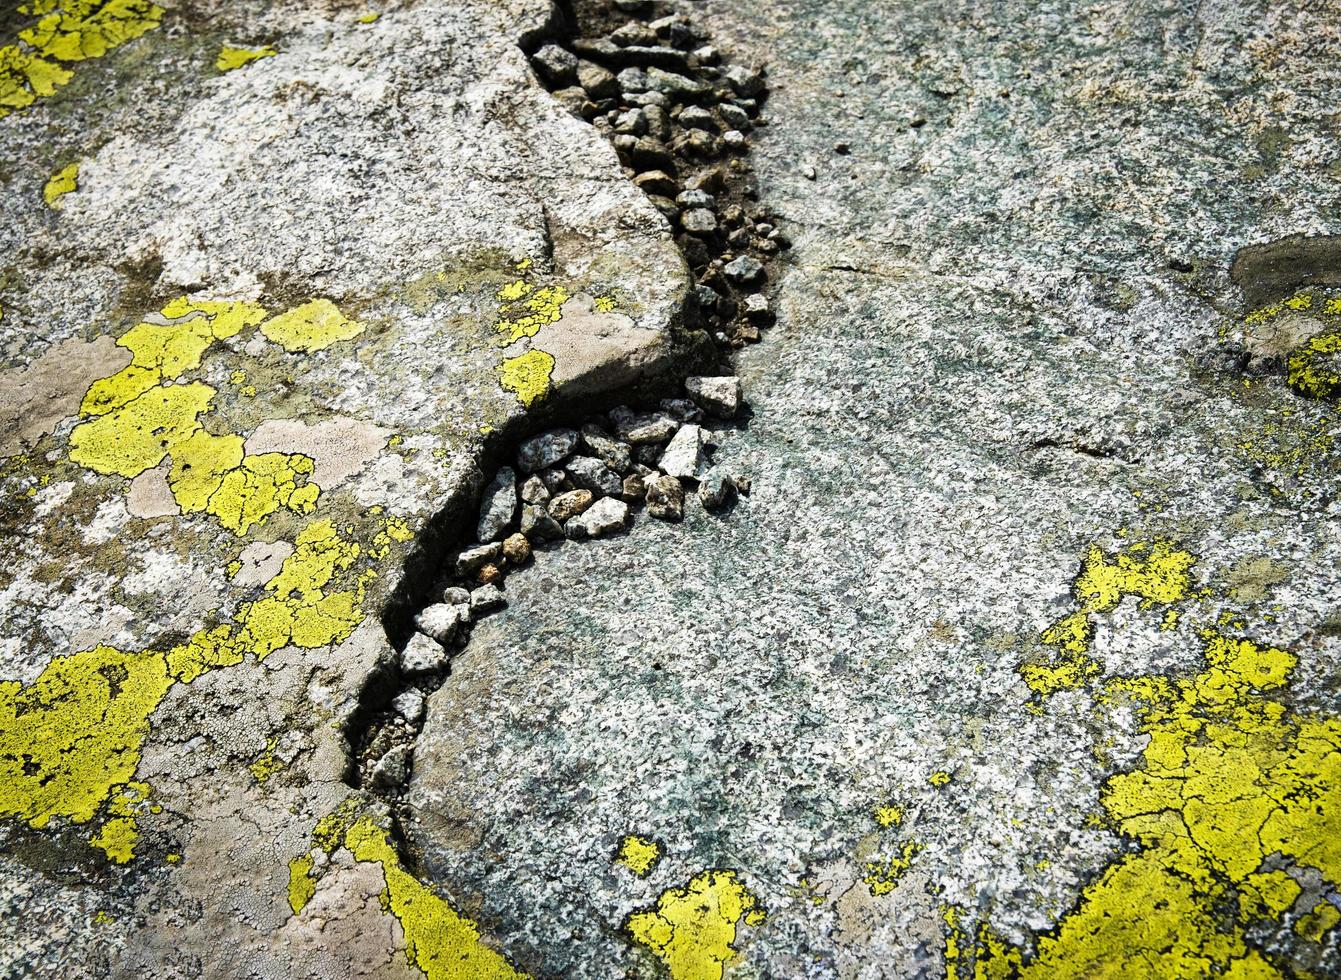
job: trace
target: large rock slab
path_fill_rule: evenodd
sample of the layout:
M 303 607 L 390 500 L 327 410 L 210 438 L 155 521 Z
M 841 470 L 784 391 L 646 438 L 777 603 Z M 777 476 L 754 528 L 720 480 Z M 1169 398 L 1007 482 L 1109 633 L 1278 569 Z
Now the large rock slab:
M 885 977 L 964 975 L 990 963 L 1027 975 L 1175 975 L 1180 970 L 1338 973 L 1335 921 L 1337 794 L 1338 563 L 1335 406 L 1295 394 L 1280 363 L 1245 376 L 1234 344 L 1280 316 L 1302 315 L 1335 325 L 1336 295 L 1283 285 L 1250 301 L 1229 274 L 1239 248 L 1299 233 L 1337 235 L 1325 78 L 1316 56 L 1334 10 L 1310 4 L 814 3 L 781 1 L 717 8 L 716 37 L 768 61 L 770 125 L 756 134 L 761 196 L 786 216 L 796 247 L 774 302 L 779 324 L 738 363 L 753 416 L 737 438 L 722 433 L 715 464 L 752 477 L 752 490 L 724 520 L 690 508 L 683 525 L 650 522 L 509 578 L 509 610 L 483 623 L 431 705 L 415 758 L 416 841 L 433 876 L 488 899 L 502 942 L 537 975 L 681 975 L 686 962 L 730 960 L 748 976 Z
M 380 621 L 394 603 L 429 585 L 433 549 L 469 525 L 485 441 L 571 399 L 666 367 L 687 281 L 664 220 L 621 172 L 609 144 L 559 106 L 535 80 L 518 42 L 545 29 L 552 10 L 541 0 L 401 4 L 376 16 L 354 4 L 68 3 L 6 11 L 1 93 L 0 132 L 0 490 L 7 561 L 0 573 L 0 889 L 5 923 L 0 973 L 39 976 L 345 976 L 414 974 L 405 948 L 437 949 L 403 913 L 416 885 L 387 844 L 375 805 L 350 785 L 344 733 L 368 679 L 397 658 Z M 494 962 L 463 925 L 464 947 L 432 954 Z M 445 900 L 423 898 L 441 928 L 460 921 Z M 349 797 L 354 801 L 314 839 L 314 829 Z

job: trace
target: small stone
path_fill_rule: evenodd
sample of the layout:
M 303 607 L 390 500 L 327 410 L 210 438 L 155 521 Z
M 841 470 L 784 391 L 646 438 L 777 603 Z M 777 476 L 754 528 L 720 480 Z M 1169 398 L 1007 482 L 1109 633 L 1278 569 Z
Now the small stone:
M 563 537 L 562 527 L 552 518 L 543 506 L 528 504 L 523 509 L 521 521 L 521 531 L 530 541 L 541 542 L 556 540 Z
M 764 90 L 764 81 L 761 73 L 741 65 L 735 65 L 728 67 L 722 75 L 736 93 L 747 98 L 759 95 Z
M 703 413 L 699 406 L 689 399 L 679 398 L 675 399 L 663 399 L 660 403 L 660 408 L 681 422 L 700 422 L 704 418 Z
M 647 490 L 646 481 L 642 475 L 636 472 L 624 477 L 621 496 L 625 501 L 632 502 L 644 500 Z
M 566 521 L 580 514 L 592 505 L 595 496 L 591 491 L 584 489 L 577 489 L 560 494 L 552 499 L 548 505 L 548 511 L 551 517 L 559 521 Z
M 521 566 L 531 559 L 532 553 L 530 543 L 525 535 L 521 533 L 515 533 L 503 540 L 503 555 L 512 566 Z
M 534 504 L 546 502 L 551 497 L 551 493 L 540 476 L 532 475 L 521 485 L 520 495 L 523 502 Z
M 575 116 L 581 117 L 583 107 L 588 101 L 586 92 L 580 87 L 574 85 L 553 90 L 552 94 L 569 112 Z
M 538 474 L 551 496 L 570 490 L 574 488 L 566 472 L 561 468 L 550 468 Z
M 626 472 L 631 464 L 630 449 L 628 445 L 612 437 L 598 426 L 593 424 L 587 424 L 581 428 L 582 442 L 589 451 L 611 469 L 621 473 Z
M 714 310 L 718 299 L 718 294 L 709 286 L 700 284 L 693 287 L 693 294 L 700 309 L 706 312 L 710 312 Z
M 691 398 L 706 411 L 721 418 L 730 418 L 735 416 L 739 409 L 741 401 L 741 380 L 735 376 L 704 377 L 699 376 L 686 378 L 685 387 Z
M 503 579 L 503 573 L 500 567 L 496 564 L 485 564 L 476 574 L 476 580 L 483 584 L 495 584 L 500 583 Z
M 385 790 L 403 786 L 408 778 L 412 749 L 410 745 L 401 744 L 391 747 L 376 763 L 371 774 L 371 782 L 375 787 Z
M 556 429 L 538 435 L 522 442 L 518 448 L 517 457 L 519 468 L 529 474 L 558 464 L 574 451 L 578 443 L 578 433 L 570 429 Z
M 411 726 L 417 725 L 422 718 L 425 704 L 425 697 L 419 689 L 411 687 L 403 691 L 393 699 L 391 705 L 393 710 Z
M 435 640 L 421 633 L 414 633 L 400 655 L 400 664 L 402 672 L 408 675 L 415 675 L 435 672 L 446 668 L 449 659 L 447 650 Z
M 661 92 L 676 101 L 688 102 L 700 98 L 709 92 L 708 85 L 674 72 L 669 72 L 657 67 L 652 67 L 647 70 L 648 86 L 651 90 Z
M 634 184 L 648 194 L 667 196 L 674 196 L 678 190 L 678 185 L 672 177 L 660 170 L 651 170 L 638 174 L 634 179 Z
M 462 623 L 461 606 L 444 603 L 429 605 L 414 617 L 414 623 L 418 632 L 430 637 L 438 643 L 445 646 L 455 638 Z
M 621 90 L 627 94 L 647 91 L 650 87 L 647 74 L 641 69 L 631 66 L 620 71 L 617 77 L 617 82 Z
M 657 195 L 649 195 L 649 200 L 666 219 L 669 224 L 673 224 L 678 221 L 680 210 L 670 198 Z
M 709 45 L 705 45 L 694 49 L 691 53 L 700 65 L 709 66 L 718 64 L 720 60 L 720 54 L 715 47 Z
M 808 165 L 803 167 L 801 171 L 803 177 L 808 180 L 814 181 L 817 177 L 817 173 L 814 167 Z
M 727 277 L 734 283 L 747 286 L 756 284 L 763 279 L 765 269 L 759 261 L 748 255 L 741 255 L 726 264 L 723 270 Z
M 486 564 L 497 561 L 502 555 L 502 544 L 497 542 L 492 542 L 462 551 L 458 556 L 456 562 L 456 572 L 462 576 L 470 576 Z
M 616 434 L 625 441 L 635 444 L 664 442 L 672 437 L 678 427 L 678 422 L 663 413 L 635 413 L 623 406 L 610 411 L 610 418 L 615 427 Z
M 700 483 L 698 494 L 704 508 L 710 511 L 717 511 L 726 507 L 735 499 L 737 487 L 731 477 L 718 469 L 714 469 L 709 472 Z
M 669 100 L 664 94 L 657 92 L 642 92 L 640 93 L 629 93 L 624 96 L 624 100 L 629 106 L 642 107 L 645 111 L 655 107 L 663 107 L 669 104 Z M 669 135 L 668 130 L 660 130 L 653 126 L 649 117 L 649 128 L 651 133 L 655 138 L 663 140 Z
M 671 521 L 682 520 L 685 495 L 683 487 L 679 480 L 667 475 L 661 475 L 647 485 L 645 499 L 649 515 L 662 520 Z
M 717 112 L 726 128 L 738 130 L 744 132 L 750 128 L 750 116 L 741 108 L 731 103 L 722 103 L 717 108 Z
M 621 492 L 622 482 L 619 475 L 600 460 L 593 457 L 583 456 L 574 456 L 566 462 L 565 469 L 576 488 L 588 490 L 599 496 L 616 496 Z
M 646 46 L 656 44 L 656 32 L 646 25 L 636 21 L 629 21 L 619 27 L 608 35 L 612 41 L 622 46 L 639 45 Z
M 718 128 L 716 122 L 710 111 L 699 105 L 691 105 L 684 108 L 680 113 L 678 121 L 681 126 L 687 129 L 695 128 L 714 131 Z
M 604 497 L 597 501 L 579 515 L 574 517 L 567 522 L 565 530 L 569 538 L 576 540 L 606 536 L 626 529 L 629 522 L 630 514 L 628 506 L 624 501 L 611 497 Z
M 734 479 L 738 492 L 742 495 L 747 496 L 751 493 L 752 483 L 751 478 L 744 476 L 736 476 Z
M 484 542 L 496 540 L 504 536 L 516 519 L 517 505 L 516 476 L 511 467 L 501 467 L 484 492 L 477 529 L 477 538 Z
M 650 137 L 640 137 L 632 149 L 631 155 L 635 168 L 641 171 L 656 170 L 672 173 L 675 169 L 674 159 L 671 153 L 663 143 Z
M 668 475 L 679 478 L 696 479 L 704 464 L 703 448 L 703 436 L 701 427 L 693 424 L 685 424 L 680 428 L 667 446 L 659 461 L 660 468 Z
M 724 145 L 730 149 L 739 151 L 747 146 L 747 140 L 744 134 L 740 130 L 731 129 L 723 133 L 721 138 Z
M 613 122 L 613 128 L 616 133 L 637 136 L 644 135 L 647 131 L 647 120 L 645 111 L 639 108 L 633 108 L 618 114 Z
M 675 199 L 677 204 L 686 209 L 715 209 L 716 205 L 715 198 L 710 194 L 700 189 L 691 189 L 682 192 Z
M 675 145 L 677 150 L 682 154 L 704 158 L 711 158 L 718 154 L 718 141 L 709 131 L 701 129 L 690 129 L 677 139 Z
M 635 447 L 634 453 L 634 457 L 637 463 L 649 467 L 654 467 L 658 462 L 662 452 L 662 446 L 656 443 L 647 443 Z
M 642 110 L 647 120 L 648 132 L 652 137 L 663 141 L 669 137 L 671 129 L 669 116 L 664 107 L 659 104 L 648 104 L 643 106 Z
M 578 59 L 570 52 L 555 44 L 549 44 L 542 47 L 532 56 L 531 61 L 541 78 L 550 86 L 555 88 L 573 85 L 577 78 Z
M 614 4 L 615 8 L 624 13 L 636 15 L 644 13 L 652 7 L 651 0 L 614 0 Z
M 467 604 L 469 599 L 469 594 L 467 590 L 460 587 L 452 586 L 444 589 L 441 596 L 440 602 L 450 605 L 458 605 Z
M 697 208 L 685 212 L 680 218 L 681 226 L 685 231 L 695 234 L 709 234 L 715 231 L 717 227 L 717 220 L 712 211 L 702 208 Z
M 743 303 L 743 310 L 746 316 L 758 320 L 771 320 L 771 310 L 767 299 L 762 293 L 754 293 L 746 296 Z
M 506 606 L 506 598 L 500 589 L 494 584 L 484 584 L 472 591 L 470 598 L 470 608 L 473 614 L 481 615 Z
M 588 61 L 579 61 L 577 68 L 577 76 L 579 84 L 592 99 L 597 100 L 617 97 L 620 92 L 620 86 L 613 74 L 605 68 Z

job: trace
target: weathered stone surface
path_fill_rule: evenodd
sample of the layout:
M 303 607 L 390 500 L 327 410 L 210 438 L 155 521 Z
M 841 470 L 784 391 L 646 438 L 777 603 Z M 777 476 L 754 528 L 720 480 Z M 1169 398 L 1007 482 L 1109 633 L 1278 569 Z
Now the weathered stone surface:
M 589 424 L 583 426 L 581 432 L 583 444 L 591 453 L 612 469 L 622 473 L 627 471 L 631 465 L 631 457 L 628 445 L 613 438 L 598 426 Z
M 613 497 L 603 497 L 576 516 L 567 521 L 565 525 L 566 536 L 575 540 L 608 536 L 626 530 L 629 524 L 631 516 L 628 506 L 625 502 Z
M 739 976 L 932 977 L 973 972 L 980 925 L 1023 960 L 1018 976 L 1176 974 L 1175 955 L 1227 970 L 1341 972 L 1334 943 L 1304 940 L 1294 927 L 1336 882 L 1334 861 L 1265 854 L 1253 827 L 1289 797 L 1284 759 L 1307 755 L 1294 733 L 1334 731 L 1339 712 L 1334 406 L 1297 396 L 1280 373 L 1252 377 L 1198 368 L 1198 356 L 1258 329 L 1228 273 L 1239 247 L 1306 233 L 1337 234 L 1327 86 L 1316 56 L 1335 10 L 1319 4 L 798 3 L 715 4 L 714 42 L 769 66 L 768 125 L 751 133 L 761 193 L 796 248 L 774 275 L 777 326 L 737 361 L 753 414 L 747 430 L 723 437 L 716 464 L 753 476 L 752 493 L 721 519 L 691 507 L 680 525 L 640 520 L 629 535 L 575 547 L 508 580 L 510 610 L 480 627 L 477 651 L 433 698 L 410 792 L 422 817 L 412 834 L 434 876 L 491 899 L 505 941 L 538 974 L 594 978 L 648 969 L 647 948 L 616 949 L 604 931 L 714 868 L 732 868 L 768 918 L 731 922 Z M 1290 865 L 1284 911 L 1239 919 L 1238 886 L 1200 888 L 1177 870 L 1181 860 L 1201 883 Z M 1196 560 L 1152 602 L 1130 591 L 1086 608 L 1082 571 L 1158 593 L 1147 564 L 1163 539 L 1156 568 Z M 1325 839 L 1337 821 L 1331 777 L 1305 777 L 1319 811 L 1282 806 L 1301 821 L 1283 839 Z M 645 880 L 610 860 L 627 833 L 656 840 L 663 856 Z M 1280 684 L 1251 691 L 1220 668 L 1265 650 Z M 1088 663 L 1043 635 L 1079 611 Z M 1091 961 L 1068 938 L 1096 934 Z M 1216 802 L 1182 795 L 1203 779 Z M 527 760 L 501 775 L 495 758 Z
M 511 467 L 501 467 L 484 491 L 477 529 L 477 538 L 483 542 L 501 539 L 516 522 L 518 503 L 516 476 Z
M 502 592 L 495 584 L 484 584 L 471 591 L 470 608 L 473 615 L 481 615 L 506 606 L 506 598 Z
M 349 4 L 9 4 L 0 13 L 0 378 L 0 529 L 9 557 L 0 576 L 0 881 L 5 926 L 0 975 L 358 977 L 418 975 L 404 952 L 417 926 L 377 900 L 393 870 L 340 841 L 313 849 L 313 829 L 348 797 L 386 826 L 369 790 L 350 787 L 344 734 L 369 679 L 396 659 L 380 624 L 398 589 L 429 589 L 434 571 L 406 564 L 427 526 L 465 512 L 480 490 L 479 458 L 489 433 L 523 425 L 526 413 L 655 372 L 672 354 L 687 277 L 663 219 L 622 173 L 610 145 L 541 88 L 519 45 L 549 22 L 550 4 L 528 0 L 406 3 L 369 20 Z M 61 80 L 50 95 L 32 92 L 14 67 L 19 55 Z M 410 648 L 446 657 L 432 640 L 412 634 Z M 291 881 L 290 862 L 314 862 Z
M 524 533 L 514 533 L 506 538 L 503 543 L 503 553 L 510 565 L 517 566 L 525 564 L 531 557 L 531 547 Z
M 455 564 L 455 569 L 459 575 L 471 575 L 487 564 L 496 562 L 502 554 L 502 546 L 500 542 L 488 542 L 462 551 L 457 557 Z

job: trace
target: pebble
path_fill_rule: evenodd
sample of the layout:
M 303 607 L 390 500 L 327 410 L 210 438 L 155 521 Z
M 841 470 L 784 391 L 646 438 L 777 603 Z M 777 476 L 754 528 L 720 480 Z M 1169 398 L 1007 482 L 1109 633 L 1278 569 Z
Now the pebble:
M 645 111 L 638 108 L 633 108 L 617 114 L 613 122 L 613 126 L 616 133 L 637 136 L 644 135 L 647 131 L 647 120 Z
M 659 463 L 661 469 L 670 476 L 681 478 L 696 479 L 704 463 L 702 428 L 694 424 L 685 424 L 679 428 L 661 456 Z
M 744 97 L 751 98 L 761 94 L 764 88 L 764 81 L 761 73 L 741 65 L 734 65 L 729 67 L 723 72 L 723 76 L 735 92 Z
M 403 673 L 411 675 L 435 672 L 445 668 L 448 662 L 448 652 L 440 643 L 421 633 L 414 633 L 400 655 L 400 665 Z
M 579 439 L 577 431 L 569 429 L 556 429 L 538 435 L 522 442 L 518 447 L 517 458 L 519 469 L 528 474 L 551 467 L 567 458 L 577 447 Z
M 606 536 L 627 529 L 630 517 L 628 505 L 623 501 L 613 497 L 604 497 L 597 501 L 582 513 L 568 521 L 565 529 L 568 537 L 577 540 Z
M 677 73 L 655 67 L 647 68 L 648 88 L 666 95 L 674 100 L 685 102 L 696 100 L 709 93 L 709 87 L 704 83 Z
M 656 44 L 656 32 L 648 26 L 637 21 L 629 21 L 613 31 L 608 35 L 611 40 L 622 46 L 650 46 Z
M 693 400 L 707 412 L 721 418 L 730 418 L 735 416 L 739 409 L 741 401 L 741 382 L 738 376 L 722 376 L 712 377 L 696 376 L 685 379 L 685 389 Z
M 688 399 L 677 398 L 675 399 L 663 399 L 660 403 L 660 408 L 674 417 L 681 422 L 700 422 L 703 418 L 703 413 L 697 404 Z
M 616 78 L 619 87 L 626 94 L 644 92 L 648 90 L 650 85 L 647 73 L 638 68 L 631 67 L 621 70 Z
M 565 463 L 565 470 L 576 487 L 590 491 L 598 496 L 617 496 L 621 492 L 622 482 L 619 475 L 598 458 L 586 456 L 574 456 Z
M 654 170 L 665 172 L 674 171 L 675 167 L 674 158 L 666 146 L 660 141 L 650 137 L 642 137 L 637 139 L 631 151 L 631 155 L 635 168 L 641 171 Z
M 444 589 L 441 596 L 441 602 L 450 605 L 459 605 L 468 604 L 469 598 L 469 592 L 464 588 L 452 586 Z
M 559 494 L 548 503 L 548 511 L 551 517 L 561 522 L 570 520 L 592 506 L 594 496 L 591 491 L 584 489 L 578 489 Z
M 579 61 L 577 68 L 578 81 L 583 90 L 594 100 L 598 100 L 617 97 L 620 93 L 620 87 L 615 75 L 605 68 L 588 61 Z
M 727 128 L 742 131 L 748 131 L 750 127 L 750 118 L 744 109 L 731 103 L 722 103 L 717 106 L 717 113 Z
M 622 486 L 622 497 L 625 501 L 632 502 L 644 500 L 647 490 L 646 481 L 640 473 L 632 473 L 624 478 Z
M 691 53 L 700 65 L 709 66 L 716 65 L 720 60 L 720 55 L 715 47 L 709 45 L 705 45 L 695 49 Z
M 581 434 L 583 443 L 588 450 L 610 468 L 621 473 L 626 472 L 631 464 L 631 459 L 629 446 L 611 436 L 594 423 L 582 426 Z
M 759 261 L 748 255 L 741 255 L 726 264 L 723 270 L 727 277 L 735 284 L 749 286 L 757 283 L 764 277 L 764 268 Z
M 689 129 L 677 141 L 677 148 L 681 153 L 706 158 L 710 158 L 717 155 L 718 149 L 717 139 L 709 132 L 703 129 Z
M 438 643 L 445 646 L 455 638 L 463 620 L 461 606 L 438 603 L 427 607 L 415 616 L 414 623 L 418 632 L 432 638 Z
M 506 598 L 500 589 L 494 584 L 484 584 L 473 590 L 470 596 L 470 609 L 473 614 L 481 615 L 506 606 Z
M 685 212 L 681 217 L 681 226 L 685 231 L 695 234 L 709 234 L 717 230 L 717 221 L 713 212 L 704 208 L 696 208 Z
M 578 60 L 572 53 L 554 43 L 542 47 L 533 55 L 531 61 L 541 78 L 552 87 L 560 88 L 573 85 L 576 81 Z
M 681 192 L 675 199 L 677 204 L 687 209 L 715 209 L 716 205 L 715 198 L 710 194 L 700 189 L 691 189 Z
M 617 435 L 627 442 L 636 444 L 665 442 L 673 436 L 679 424 L 671 417 L 662 413 L 636 413 L 626 407 L 620 406 L 609 413 Z
M 502 581 L 503 575 L 501 568 L 496 564 L 491 564 L 483 565 L 476 574 L 476 580 L 483 584 L 496 584 Z
M 574 489 L 566 472 L 560 468 L 553 468 L 542 471 L 539 475 L 551 496 Z
M 768 300 L 762 293 L 754 293 L 746 296 L 743 303 L 743 309 L 746 316 L 759 320 L 771 320 L 771 312 Z
M 647 511 L 653 517 L 668 521 L 678 521 L 682 519 L 685 495 L 683 487 L 679 480 L 671 476 L 661 475 L 647 484 L 645 496 Z
M 740 150 L 746 147 L 747 140 L 744 134 L 740 130 L 732 129 L 723 133 L 721 138 L 724 145 L 730 149 L 735 150 Z
M 521 566 L 531 559 L 532 553 L 530 543 L 525 535 L 521 533 L 513 533 L 503 541 L 503 555 L 512 566 Z
M 551 497 L 551 493 L 540 476 L 532 475 L 521 485 L 520 494 L 522 502 L 536 504 L 545 502 Z
M 423 716 L 425 701 L 423 693 L 417 688 L 411 687 L 404 690 L 393 699 L 391 705 L 393 710 L 405 720 L 411 726 L 417 725 Z
M 516 474 L 510 467 L 501 467 L 484 492 L 477 529 L 477 540 L 488 542 L 502 538 L 515 521 L 517 512 Z
M 639 174 L 634 179 L 635 185 L 650 195 L 657 195 L 668 196 L 673 195 L 679 190 L 675 180 L 663 171 L 657 170 L 650 170 Z
M 551 93 L 571 114 L 581 117 L 583 107 L 587 101 L 587 93 L 581 88 L 575 85 L 556 89 Z
M 468 576 L 476 572 L 485 565 L 496 561 L 502 556 L 502 543 L 492 542 L 461 551 L 456 560 L 456 570 L 459 575 Z
M 712 511 L 718 511 L 726 507 L 735 499 L 737 487 L 729 475 L 718 469 L 713 469 L 704 477 L 699 486 L 698 495 L 705 509 Z
M 564 536 L 562 528 L 543 506 L 528 504 L 523 509 L 521 521 L 521 533 L 531 541 L 542 542 L 560 539 Z
M 412 745 L 402 744 L 391 747 L 374 766 L 370 777 L 372 785 L 385 790 L 402 786 L 408 778 L 410 761 L 412 753 Z
M 687 129 L 717 130 L 717 124 L 711 112 L 702 106 L 691 105 L 684 108 L 678 117 L 679 124 Z

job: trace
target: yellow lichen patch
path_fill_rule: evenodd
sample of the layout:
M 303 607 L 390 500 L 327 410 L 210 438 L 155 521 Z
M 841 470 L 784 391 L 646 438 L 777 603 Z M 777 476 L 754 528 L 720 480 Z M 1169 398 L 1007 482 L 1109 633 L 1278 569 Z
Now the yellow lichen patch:
M 1050 664 L 1029 663 L 1021 666 L 1020 671 L 1027 686 L 1036 694 L 1046 697 L 1059 691 L 1078 688 L 1096 679 L 1102 672 L 1100 665 L 1091 657 L 1081 654 L 1069 654 L 1061 659 Z
M 76 426 L 70 437 L 70 459 L 80 465 L 97 472 L 132 478 L 158 465 L 168 454 L 169 448 L 186 440 L 199 429 L 198 415 L 208 410 L 216 390 L 202 383 L 194 383 L 152 388 L 121 407 Z
M 1020 976 L 1037 977 L 1120 975 L 1125 977 L 1192 978 L 1211 974 L 1275 977 L 1282 973 L 1248 943 L 1246 932 L 1256 922 L 1278 920 L 1296 900 L 1301 888 L 1285 870 L 1265 866 L 1270 859 L 1318 872 L 1334 889 L 1341 875 L 1341 720 L 1293 710 L 1277 698 L 1297 661 L 1289 652 L 1207 629 L 1201 633 L 1205 668 L 1192 678 L 1139 677 L 1112 681 L 1110 695 L 1130 697 L 1138 706 L 1142 731 L 1149 739 L 1136 770 L 1110 777 L 1100 795 L 1105 815 L 1119 833 L 1140 846 L 1112 863 L 1053 932 L 1042 937 Z
M 695 876 L 683 888 L 669 888 L 661 894 L 655 908 L 631 913 L 624 926 L 636 942 L 648 948 L 666 967 L 672 980 L 719 980 L 737 954 L 734 944 L 740 921 L 756 926 L 764 920 L 764 913 L 753 894 L 745 887 L 734 871 L 709 869 Z
M 270 778 L 284 769 L 284 764 L 276 757 L 275 752 L 278 742 L 278 737 L 272 737 L 268 741 L 264 750 L 255 760 L 248 765 L 248 769 L 258 783 L 263 784 Z
M 337 342 L 353 338 L 364 330 L 364 325 L 345 316 L 334 303 L 326 299 L 316 299 L 271 318 L 260 325 L 260 330 L 270 340 L 291 352 L 312 352 L 324 349 Z
M 622 838 L 616 853 L 615 861 L 630 869 L 637 876 L 646 877 L 660 860 L 662 853 L 661 845 L 650 838 L 641 835 L 631 834 Z
M 1311 912 L 1301 918 L 1295 925 L 1295 932 L 1302 937 L 1312 942 L 1321 943 L 1325 935 L 1333 929 L 1341 920 L 1341 911 L 1334 905 L 1328 902 L 1320 902 Z
M 380 864 L 386 883 L 381 899 L 383 909 L 396 917 L 404 931 L 407 960 L 423 972 L 429 980 L 486 980 L 521 977 L 501 955 L 483 943 L 476 923 L 456 912 L 446 900 L 405 871 L 385 832 L 368 817 L 362 817 L 344 834 L 344 845 L 357 861 Z
M 92 838 L 90 843 L 104 851 L 109 859 L 119 864 L 128 863 L 134 856 L 134 849 L 139 837 L 137 824 L 134 818 L 116 817 L 107 821 L 96 836 Z
M 39 18 L 37 22 L 19 33 L 20 44 L 0 46 L 0 118 L 32 104 L 37 98 L 51 95 L 72 77 L 72 73 L 58 64 L 96 58 L 158 26 L 164 10 L 148 0 L 31 0 L 19 11 Z
M 380 12 L 372 11 L 360 15 L 357 19 L 357 23 L 362 24 L 371 24 L 377 21 L 381 16 Z
M 547 352 L 533 349 L 515 357 L 506 359 L 497 369 L 501 387 L 514 393 L 522 405 L 529 408 L 548 393 L 555 364 L 555 358 Z
M 59 201 L 63 196 L 76 190 L 78 186 L 79 163 L 75 162 L 63 167 L 50 177 L 45 184 L 43 190 L 43 200 L 50 208 L 59 209 Z
M 1327 398 L 1341 393 L 1341 328 L 1335 326 L 1303 343 L 1289 354 L 1287 361 L 1287 383 L 1297 392 L 1310 398 Z
M 943 771 L 936 771 L 931 774 L 928 780 L 931 785 L 938 788 L 949 784 L 952 778 L 950 773 Z
M 865 867 L 866 873 L 863 878 L 872 896 L 882 896 L 894 890 L 900 878 L 911 866 L 913 858 L 921 849 L 921 845 L 915 842 L 907 842 L 902 847 L 899 853 L 891 857 L 866 863 Z
M 617 311 L 617 303 L 615 299 L 612 295 L 601 295 L 594 298 L 594 308 L 597 312 L 606 313 Z
M 557 322 L 562 316 L 561 307 L 571 296 L 563 286 L 550 286 L 534 288 L 521 278 L 500 288 L 496 297 L 501 303 L 495 328 L 502 336 L 500 343 L 507 345 L 525 337 L 534 337 L 544 325 Z
M 292 911 L 296 915 L 301 913 L 315 893 L 316 884 L 311 875 L 314 864 L 313 858 L 309 855 L 305 855 L 290 860 L 288 865 L 289 879 L 287 892 L 289 905 Z
M 237 47 L 228 45 L 223 45 L 215 61 L 215 68 L 221 72 L 233 71 L 259 59 L 275 56 L 279 52 L 272 46 L 264 46 L 256 48 Z
M 895 805 L 884 805 L 876 809 L 874 815 L 877 824 L 884 829 L 901 824 L 904 814 L 903 808 Z

